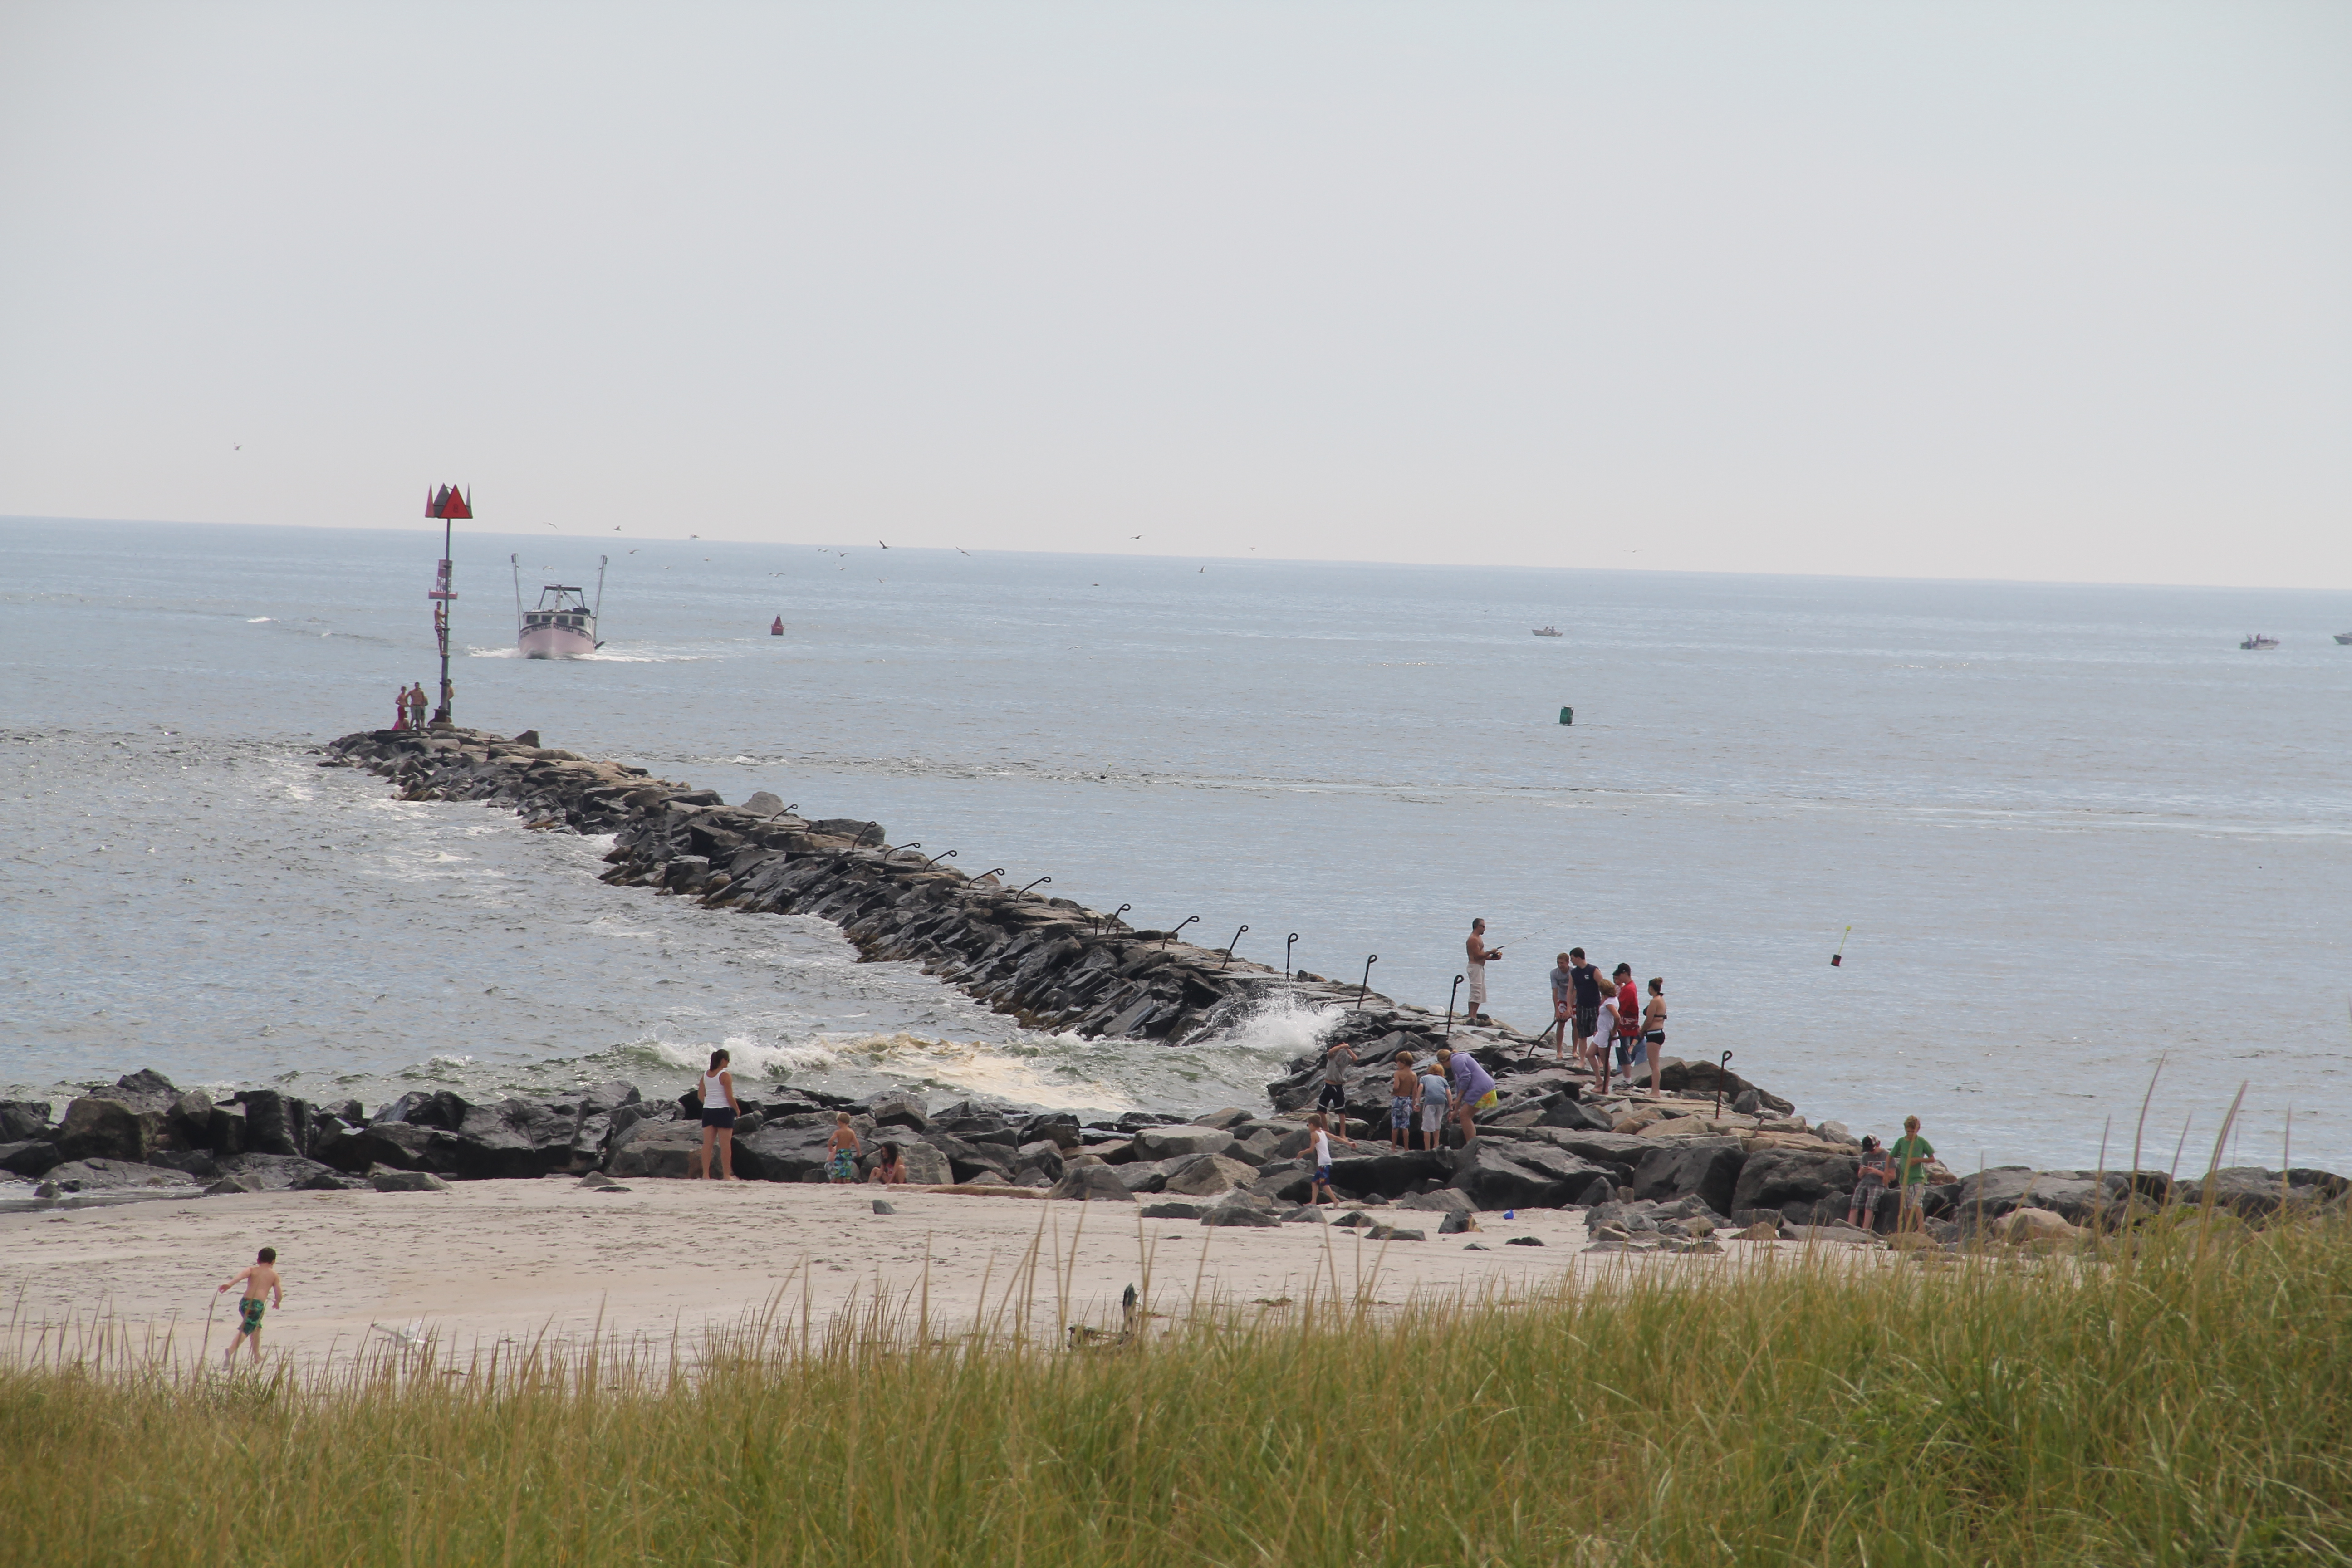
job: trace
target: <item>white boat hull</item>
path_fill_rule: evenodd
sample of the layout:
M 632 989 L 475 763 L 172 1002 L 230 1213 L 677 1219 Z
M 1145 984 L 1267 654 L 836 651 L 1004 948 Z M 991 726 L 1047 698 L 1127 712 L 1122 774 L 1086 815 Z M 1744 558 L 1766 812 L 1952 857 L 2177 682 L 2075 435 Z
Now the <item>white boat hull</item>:
M 523 657 L 530 658 L 567 658 L 580 657 L 594 651 L 596 644 L 592 633 L 586 630 L 557 626 L 537 626 L 524 628 L 519 636 L 519 647 Z

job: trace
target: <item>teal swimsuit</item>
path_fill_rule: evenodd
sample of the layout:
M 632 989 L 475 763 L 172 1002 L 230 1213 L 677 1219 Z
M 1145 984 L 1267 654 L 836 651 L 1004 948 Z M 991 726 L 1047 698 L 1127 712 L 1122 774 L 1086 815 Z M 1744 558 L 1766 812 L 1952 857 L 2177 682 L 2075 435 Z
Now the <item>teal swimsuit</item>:
M 258 1333 L 265 1310 L 265 1301 L 258 1298 L 243 1298 L 239 1304 L 241 1321 L 237 1331 L 241 1335 Z

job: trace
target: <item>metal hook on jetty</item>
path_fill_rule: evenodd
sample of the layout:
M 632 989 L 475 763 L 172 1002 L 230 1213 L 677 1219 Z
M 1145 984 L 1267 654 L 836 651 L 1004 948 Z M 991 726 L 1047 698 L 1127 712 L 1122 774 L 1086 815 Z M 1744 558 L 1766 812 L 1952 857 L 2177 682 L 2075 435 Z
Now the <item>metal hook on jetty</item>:
M 1722 1106 L 1722 1092 L 1728 1061 L 1733 1058 L 1734 1052 L 1727 1049 L 1721 1053 L 1718 1064 L 1718 1072 L 1715 1088 L 1715 1115 L 1719 1117 Z M 1654 1082 L 1650 1086 L 1653 1094 L 1659 1092 L 1659 1085 Z
M 1224 955 L 1220 965 L 1221 970 L 1228 965 L 1232 957 L 1234 948 L 1240 935 L 1244 933 L 1251 928 L 1244 922 L 1239 927 L 1224 951 Z
M 1038 879 L 1016 891 L 1020 893 L 1024 893 L 1038 886 L 1050 884 L 1053 880 L 1049 875 Z
M 1201 917 L 1196 915 L 1188 917 L 1171 931 L 1163 945 L 1171 944 L 1181 933 L 1185 927 L 1197 921 Z
M 1133 908 L 1132 904 L 1124 902 L 1102 921 L 1102 929 L 1106 931 L 1118 922 L 1122 915 Z
M 1297 976 L 1292 961 L 1292 951 L 1300 934 L 1295 931 L 1289 933 L 1286 942 L 1285 963 L 1284 970 L 1286 979 L 1295 980 Z
M 1466 978 L 1464 974 L 1457 973 L 1454 980 L 1453 986 L 1449 994 L 1449 1003 L 1444 1029 L 1444 1037 L 1450 1039 L 1450 1031 L 1455 1010 L 1455 1000 Z
M 1360 1011 L 1368 990 L 1369 975 L 1371 966 L 1378 962 L 1378 954 L 1374 953 L 1367 957 L 1362 982 L 1360 983 L 1360 994 L 1357 1007 Z

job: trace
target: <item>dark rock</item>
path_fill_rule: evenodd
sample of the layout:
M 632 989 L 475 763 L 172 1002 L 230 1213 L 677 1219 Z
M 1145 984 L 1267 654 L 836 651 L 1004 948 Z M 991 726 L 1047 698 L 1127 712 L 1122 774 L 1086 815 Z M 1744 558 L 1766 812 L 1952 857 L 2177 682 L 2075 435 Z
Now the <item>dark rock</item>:
M 1162 1190 L 1191 1197 L 1213 1197 L 1242 1187 L 1257 1178 L 1257 1169 L 1215 1153 L 1201 1153 L 1167 1161 L 1161 1185 Z
M 1136 1159 L 1142 1160 L 1164 1160 L 1193 1155 L 1222 1154 L 1237 1141 L 1228 1130 L 1182 1125 L 1145 1129 L 1136 1133 L 1133 1140 Z
M 93 1097 L 113 1099 L 136 1110 L 167 1113 L 180 1092 L 168 1079 L 152 1069 L 142 1069 L 121 1077 L 112 1088 L 92 1090 Z
M 906 1127 L 919 1131 L 929 1127 L 929 1120 L 920 1095 L 902 1090 L 891 1090 L 873 1095 L 865 1104 L 865 1110 L 877 1125 Z
M 1630 1184 L 1636 1201 L 1671 1200 L 1695 1195 L 1717 1213 L 1727 1212 L 1734 1205 L 1737 1185 L 1749 1159 L 1737 1139 L 1704 1139 L 1679 1145 L 1653 1146 L 1634 1167 Z
M 1786 1149 L 1760 1149 L 1747 1157 L 1726 1211 L 1734 1215 L 1748 1209 L 1783 1209 L 1794 1204 L 1817 1204 L 1826 1199 L 1842 1207 L 1855 1185 L 1858 1160 L 1849 1155 Z
M 1402 1209 L 1449 1214 L 1468 1213 L 1476 1206 L 1466 1193 L 1458 1189 L 1444 1188 L 1424 1193 L 1411 1194 L 1397 1199 L 1396 1206 Z
M 1559 1207 L 1583 1199 L 1596 1183 L 1607 1183 L 1607 1173 L 1594 1165 L 1547 1143 L 1480 1138 L 1457 1153 L 1452 1185 L 1468 1195 L 1479 1209 L 1493 1210 L 1523 1207 Z
M 163 1168 L 176 1170 L 195 1178 L 208 1180 L 220 1175 L 220 1165 L 214 1155 L 202 1149 L 189 1150 L 160 1150 L 150 1155 L 149 1163 Z
M 1163 1201 L 1143 1205 L 1140 1210 L 1141 1217 L 1185 1220 L 1199 1219 L 1206 1213 L 1211 1205 L 1202 1203 L 1172 1201 Z
M 1731 1108 L 1735 1113 L 1744 1115 L 1756 1115 L 1764 1109 L 1761 1095 L 1757 1089 L 1751 1088 L 1741 1092 L 1734 1100 Z
M 1018 1128 L 1019 1145 L 1025 1149 L 1027 1145 L 1041 1141 L 1050 1142 L 1062 1151 L 1075 1151 L 1082 1146 L 1081 1131 L 1075 1114 L 1068 1112 L 1046 1112 L 1026 1118 Z M 1166 1119 L 1152 1118 L 1154 1123 Z
M 294 1156 L 306 1155 L 310 1119 L 308 1104 L 271 1089 L 247 1089 L 235 1098 L 244 1107 L 246 1121 L 245 1149 L 256 1152 Z
M 100 1157 L 68 1161 L 47 1171 L 37 1190 L 44 1195 L 147 1190 L 194 1192 L 195 1184 L 184 1173 L 137 1162 L 128 1162 Z
M 2022 1166 L 2003 1166 L 1973 1173 L 1960 1181 L 1953 1197 L 1957 1223 L 1969 1228 L 2011 1214 L 2021 1205 L 2047 1208 L 2076 1226 L 2092 1224 L 2107 1210 L 2111 1197 L 2120 1197 L 2120 1186 L 2112 1193 L 2096 1180 L 2071 1172 L 2039 1173 Z
M 444 1089 L 432 1091 L 410 1091 L 378 1111 L 373 1121 L 376 1122 L 394 1121 L 426 1127 L 436 1127 L 454 1132 L 461 1127 L 468 1103 L 453 1091 Z
M 876 1199 L 871 1202 L 872 1212 L 878 1215 L 893 1215 L 897 1212 L 892 1205 L 886 1200 Z
M 0 1100 L 0 1142 L 14 1142 L 49 1137 L 51 1131 L 49 1101 Z
M 0 1170 L 26 1178 L 37 1178 L 65 1160 L 63 1154 L 56 1143 L 45 1139 L 32 1139 L 0 1143 Z
M 1562 1095 L 1547 1106 L 1536 1125 L 1608 1133 L 1613 1127 L 1613 1121 L 1595 1108 L 1582 1103 L 1573 1096 Z
M 1367 1234 L 1368 1239 L 1378 1241 L 1395 1241 L 1416 1242 L 1425 1240 L 1425 1232 L 1419 1228 L 1406 1228 L 1385 1224 L 1374 1224 Z
M 1430 1150 L 1401 1150 L 1366 1145 L 1366 1152 L 1335 1154 L 1332 1168 L 1334 1184 L 1354 1194 L 1392 1198 L 1404 1196 L 1427 1179 L 1449 1180 L 1454 1174 L 1452 1158 L 1444 1152 Z
M 2263 1219 L 2276 1214 L 2284 1207 L 2303 1208 L 2342 1196 L 2347 1186 L 2344 1179 L 2326 1172 L 2304 1170 L 2283 1173 L 2254 1167 L 2223 1168 L 2197 1182 L 2182 1184 L 2181 1201 L 2192 1206 L 2203 1205 L 2210 1198 L 2213 1205 L 2246 1219 Z
M 247 1152 L 247 1118 L 243 1106 L 215 1104 L 207 1115 L 207 1129 L 203 1142 L 205 1146 L 217 1154 L 231 1155 Z
M 157 1146 L 163 1119 L 161 1110 L 140 1111 L 115 1099 L 87 1096 L 70 1101 L 54 1139 L 67 1162 L 100 1161 L 142 1164 Z
M 367 1183 L 377 1192 L 391 1193 L 445 1192 L 450 1190 L 449 1183 L 428 1172 L 379 1169 L 367 1174 Z
M 1479 1228 L 1471 1215 L 1465 1213 L 1445 1213 L 1440 1220 L 1439 1234 L 1446 1235 L 1472 1233 Z
M 1211 1206 L 1201 1217 L 1203 1226 L 1225 1227 L 1277 1227 L 1282 1221 L 1269 1209 L 1259 1207 L 1240 1198 L 1238 1194 Z
M 217 1174 L 226 1177 L 249 1178 L 257 1184 L 251 1190 L 278 1191 L 349 1190 L 365 1184 L 361 1181 L 307 1157 L 266 1153 L 249 1153 L 216 1163 Z
M 1506 1239 L 1504 1245 L 1520 1247 L 1540 1247 L 1547 1244 L 1539 1237 L 1529 1236 L 1523 1236 Z
M 165 1127 L 172 1137 L 184 1147 L 194 1150 L 209 1149 L 213 1101 L 208 1094 L 199 1089 L 176 1096 L 165 1116 Z
M 1134 1194 L 1122 1185 L 1112 1169 L 1104 1165 L 1077 1165 L 1068 1167 L 1048 1194 L 1049 1198 L 1060 1200 L 1136 1202 Z

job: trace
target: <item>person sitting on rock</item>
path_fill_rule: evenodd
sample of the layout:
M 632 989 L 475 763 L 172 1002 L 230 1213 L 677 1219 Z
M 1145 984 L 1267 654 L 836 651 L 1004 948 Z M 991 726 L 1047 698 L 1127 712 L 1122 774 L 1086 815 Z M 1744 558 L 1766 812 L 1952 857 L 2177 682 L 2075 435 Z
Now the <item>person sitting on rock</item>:
M 875 1184 L 906 1184 L 907 1175 L 902 1146 L 896 1142 L 880 1143 L 877 1163 L 867 1176 L 867 1183 Z
M 850 1114 L 845 1110 L 836 1112 L 836 1127 L 828 1141 L 828 1179 L 835 1184 L 854 1184 L 856 1180 L 856 1161 L 863 1154 L 862 1143 L 851 1123 Z

